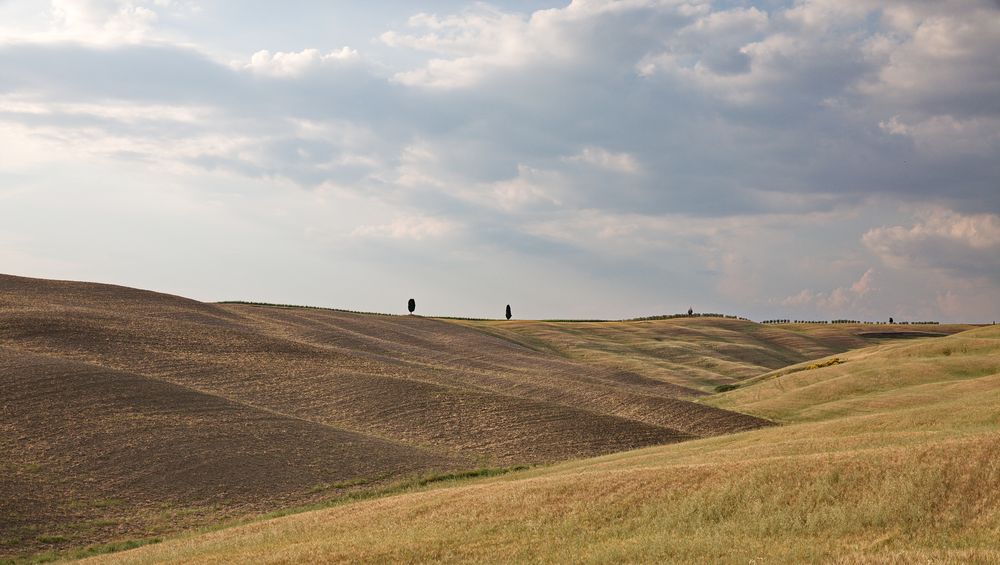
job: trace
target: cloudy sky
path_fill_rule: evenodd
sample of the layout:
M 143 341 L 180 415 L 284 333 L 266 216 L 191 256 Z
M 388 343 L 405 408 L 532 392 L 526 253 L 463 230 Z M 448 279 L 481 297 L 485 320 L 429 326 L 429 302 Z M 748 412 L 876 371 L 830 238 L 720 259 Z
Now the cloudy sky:
M 510 302 L 517 317 L 632 317 L 696 309 L 765 318 L 837 318 L 984 321 L 1000 318 L 1000 6 L 997 0 L 607 0 L 475 2 L 186 0 L 0 0 L 0 273 L 125 284 L 208 300 L 245 299 L 400 313 L 414 296 L 420 313 L 499 317 Z

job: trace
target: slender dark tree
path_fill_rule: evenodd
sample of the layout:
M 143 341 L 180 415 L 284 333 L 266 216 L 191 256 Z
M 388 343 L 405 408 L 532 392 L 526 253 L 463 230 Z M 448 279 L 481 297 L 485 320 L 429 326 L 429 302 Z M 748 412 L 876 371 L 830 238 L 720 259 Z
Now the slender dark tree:
M 506 313 L 505 313 L 507 321 L 508 320 L 510 320 L 512 316 L 511 308 L 509 304 L 506 307 Z
M 694 309 L 689 307 L 688 313 L 687 311 L 688 316 L 692 316 L 694 312 L 693 310 Z
M 416 306 L 414 298 L 410 298 L 408 302 L 408 310 L 411 315 L 415 310 L 415 306 Z
M 889 320 L 889 324 L 894 324 L 894 320 L 893 317 L 890 317 Z

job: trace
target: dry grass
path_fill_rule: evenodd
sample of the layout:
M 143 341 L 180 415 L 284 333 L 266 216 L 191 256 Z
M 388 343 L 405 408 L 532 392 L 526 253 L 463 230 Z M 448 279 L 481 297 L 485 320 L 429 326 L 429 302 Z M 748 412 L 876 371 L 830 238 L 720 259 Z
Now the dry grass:
M 118 563 L 211 563 L 245 561 L 266 563 L 387 561 L 768 563 L 772 562 L 993 563 L 1000 561 L 1000 343 L 998 330 L 986 328 L 951 337 L 880 346 L 843 355 L 846 363 L 770 377 L 711 400 L 715 403 L 783 419 L 789 425 L 582 460 L 484 481 L 385 498 L 176 540 L 98 559 Z

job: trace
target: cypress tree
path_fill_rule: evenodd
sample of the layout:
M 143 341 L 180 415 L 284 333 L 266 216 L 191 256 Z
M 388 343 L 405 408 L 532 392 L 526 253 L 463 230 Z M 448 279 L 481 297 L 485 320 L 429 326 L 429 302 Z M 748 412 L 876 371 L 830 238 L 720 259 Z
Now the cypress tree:
M 506 307 L 506 319 L 509 320 L 510 320 L 512 316 L 511 307 L 509 304 Z
M 415 310 L 415 300 L 411 297 L 408 302 L 408 310 L 411 315 Z

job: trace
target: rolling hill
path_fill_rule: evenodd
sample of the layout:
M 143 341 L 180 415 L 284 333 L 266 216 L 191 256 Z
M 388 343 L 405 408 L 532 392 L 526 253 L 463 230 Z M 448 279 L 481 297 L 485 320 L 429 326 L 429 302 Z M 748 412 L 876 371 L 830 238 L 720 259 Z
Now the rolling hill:
M 994 563 L 1000 561 L 1000 360 L 1000 329 L 989 327 L 942 338 L 878 345 L 840 355 L 841 364 L 810 363 L 765 375 L 736 390 L 707 400 L 715 405 L 748 411 L 783 421 L 785 425 L 575 461 L 494 478 L 429 489 L 265 521 L 97 558 L 100 563 L 153 563 L 349 561 L 606 562 L 761 562 Z
M 0 555 L 17 555 L 126 538 L 145 537 L 377 488 L 408 477 L 486 467 L 546 463 L 769 426 L 766 420 L 692 402 L 697 391 L 633 373 L 588 365 L 446 321 L 410 316 L 365 315 L 331 310 L 208 304 L 174 296 L 109 285 L 0 276 L 0 544 Z
M 970 329 L 970 325 L 923 325 L 821 324 L 800 323 L 764 325 L 744 320 L 707 317 L 676 318 L 617 322 L 458 321 L 463 324 L 525 345 L 597 366 L 634 373 L 708 392 L 720 385 L 732 385 L 782 367 L 897 338 L 909 338 L 923 334 L 946 335 Z
M 110 285 L 0 276 L 0 540 L 0 557 L 61 550 L 118 540 L 156 537 L 187 528 L 218 524 L 281 509 L 374 492 L 425 477 L 478 469 L 551 463 L 768 427 L 770 420 L 741 413 L 742 406 L 719 407 L 702 401 L 713 384 L 740 381 L 812 357 L 887 339 L 858 336 L 872 328 L 845 326 L 763 326 L 744 321 L 700 318 L 627 322 L 483 322 L 354 313 L 327 309 L 203 303 L 180 297 Z M 954 332 L 962 327 L 934 327 L 935 331 Z

